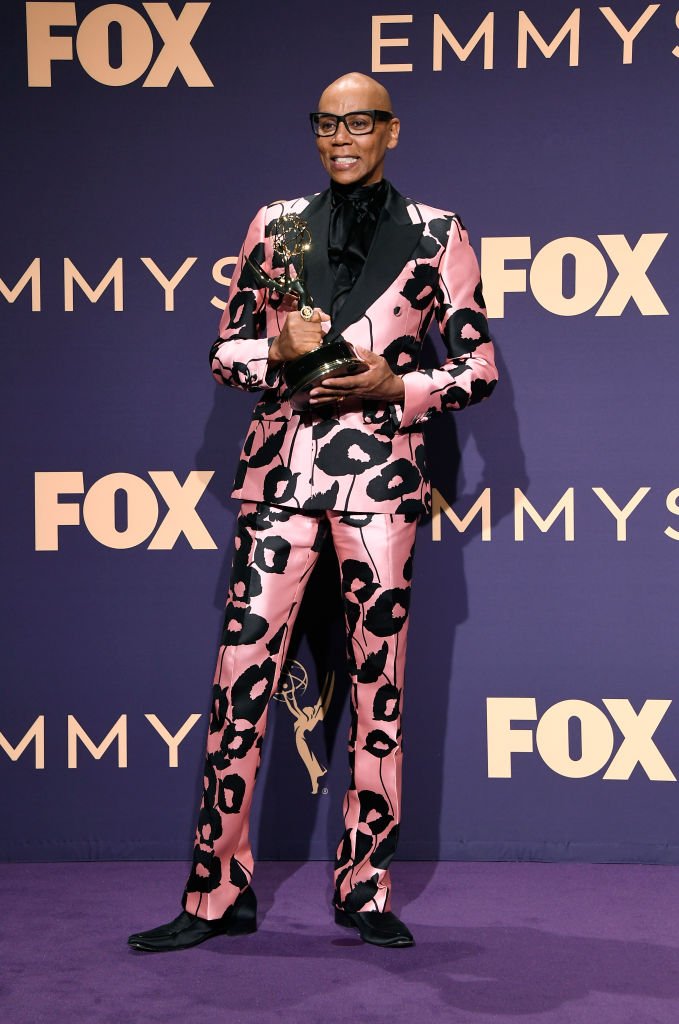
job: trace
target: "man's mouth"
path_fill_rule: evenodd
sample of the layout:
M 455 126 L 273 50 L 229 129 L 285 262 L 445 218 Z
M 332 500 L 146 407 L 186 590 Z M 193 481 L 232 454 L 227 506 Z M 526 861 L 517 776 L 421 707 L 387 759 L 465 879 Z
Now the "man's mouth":
M 331 157 L 331 161 L 336 168 L 341 169 L 352 167 L 358 161 L 358 157 L 342 156 Z

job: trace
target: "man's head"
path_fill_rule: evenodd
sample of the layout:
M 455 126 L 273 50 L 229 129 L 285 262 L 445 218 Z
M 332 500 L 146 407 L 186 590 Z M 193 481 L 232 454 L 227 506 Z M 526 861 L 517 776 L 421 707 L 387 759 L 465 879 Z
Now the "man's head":
M 386 150 L 395 148 L 398 142 L 400 123 L 398 117 L 376 121 L 373 131 L 367 134 L 351 134 L 343 121 L 338 124 L 335 134 L 326 136 L 316 136 L 316 142 L 322 164 L 332 179 L 339 184 L 352 185 L 372 184 L 382 178 Z M 391 100 L 386 89 L 373 78 L 357 72 L 352 72 L 341 77 L 329 85 L 321 95 L 317 110 L 324 113 L 342 115 L 357 111 L 377 110 L 391 112 Z

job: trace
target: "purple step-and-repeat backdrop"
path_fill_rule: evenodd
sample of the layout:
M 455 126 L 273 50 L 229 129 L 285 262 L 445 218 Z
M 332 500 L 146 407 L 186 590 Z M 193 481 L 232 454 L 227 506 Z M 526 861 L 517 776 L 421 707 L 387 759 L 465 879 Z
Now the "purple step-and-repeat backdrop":
M 315 3 L 12 2 L 0 11 L 4 126 L 0 284 L 4 400 L 2 682 L 0 714 L 1 855 L 10 860 L 188 857 L 198 800 L 212 676 L 237 505 L 228 494 L 254 396 L 214 386 L 207 362 L 236 254 L 249 221 L 262 203 L 326 187 L 306 118 L 324 84 L 350 69 L 372 72 L 391 90 L 403 133 L 386 171 L 400 192 L 461 213 L 479 257 L 502 378 L 492 401 L 430 424 L 428 442 L 435 489 L 434 516 L 420 527 L 408 663 L 402 858 L 529 858 L 676 862 L 679 858 L 679 707 L 675 650 L 679 535 L 676 132 L 679 31 L 676 5 L 617 0 L 611 5 L 555 3 L 349 1 L 326 13 Z M 285 678 L 289 699 L 273 701 L 253 820 L 260 858 L 331 856 L 341 829 L 341 799 L 346 783 L 347 690 L 333 555 L 328 551 L 312 583 Z M 327 772 L 314 785 L 308 752 L 294 743 L 295 720 L 310 713 L 332 686 L 330 710 L 306 738 Z M 442 357 L 440 338 L 433 337 L 428 358 Z

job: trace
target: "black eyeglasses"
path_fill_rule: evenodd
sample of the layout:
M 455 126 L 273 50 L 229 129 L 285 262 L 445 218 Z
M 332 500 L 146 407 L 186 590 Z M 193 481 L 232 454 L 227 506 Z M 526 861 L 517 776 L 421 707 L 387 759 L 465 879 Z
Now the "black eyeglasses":
M 344 124 L 348 132 L 353 135 L 363 135 L 373 133 L 377 121 L 391 121 L 395 116 L 392 112 L 381 110 L 362 110 L 340 115 L 322 112 L 314 112 L 309 115 L 314 134 L 323 137 L 330 137 L 335 135 L 340 123 Z

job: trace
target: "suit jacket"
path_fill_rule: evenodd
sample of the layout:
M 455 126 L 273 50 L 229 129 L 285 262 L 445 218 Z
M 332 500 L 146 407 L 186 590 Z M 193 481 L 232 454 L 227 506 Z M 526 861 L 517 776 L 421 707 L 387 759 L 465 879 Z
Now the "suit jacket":
M 351 512 L 396 512 L 415 516 L 431 505 L 421 426 L 432 416 L 448 409 L 459 410 L 490 395 L 497 379 L 477 260 L 459 215 L 405 199 L 391 185 L 362 271 L 329 332 L 381 354 L 403 380 L 406 396 L 402 405 L 369 399 L 344 401 L 341 413 L 335 404 L 299 414 L 286 399 L 280 370 L 267 367 L 268 350 L 296 302 L 270 293 L 260 285 L 244 257 L 250 254 L 275 278 L 284 267 L 272 250 L 271 228 L 278 215 L 295 212 L 308 222 L 313 245 L 304 260 L 304 275 L 315 306 L 329 311 L 334 280 L 327 255 L 330 189 L 313 196 L 273 203 L 260 209 L 250 226 L 234 271 L 228 300 L 210 356 L 212 372 L 219 383 L 263 393 L 255 407 L 238 466 L 232 496 L 307 510 L 333 509 Z M 419 369 L 421 346 L 433 316 L 437 321 L 447 353 L 445 363 L 435 369 Z

